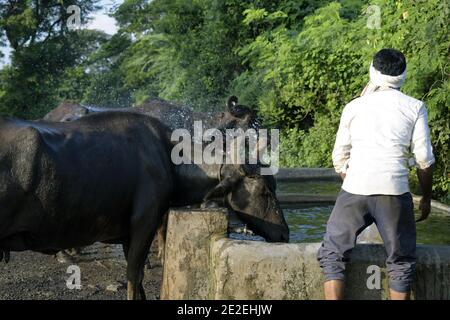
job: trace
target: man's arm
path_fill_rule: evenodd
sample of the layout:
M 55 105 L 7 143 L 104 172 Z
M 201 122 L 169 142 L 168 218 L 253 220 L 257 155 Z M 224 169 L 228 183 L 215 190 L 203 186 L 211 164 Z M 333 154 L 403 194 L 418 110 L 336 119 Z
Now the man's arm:
M 417 169 L 417 175 L 422 192 L 422 197 L 420 201 L 419 208 L 421 211 L 421 217 L 415 222 L 419 222 L 425 220 L 429 216 L 431 205 L 432 187 L 433 165 L 425 169 Z
M 341 116 L 339 128 L 337 133 L 335 143 L 332 154 L 333 165 L 336 172 L 340 174 L 343 181 L 346 175 L 347 163 L 350 157 L 351 144 L 351 140 L 346 111 L 345 108 Z
M 433 164 L 435 160 L 432 150 L 429 131 L 427 111 L 424 104 L 419 111 L 419 114 L 413 132 L 411 146 L 411 150 L 414 155 L 417 168 L 417 175 L 422 193 L 422 197 L 420 201 L 419 209 L 421 210 L 421 215 L 417 222 L 425 220 L 429 216 L 430 210 L 432 191 Z

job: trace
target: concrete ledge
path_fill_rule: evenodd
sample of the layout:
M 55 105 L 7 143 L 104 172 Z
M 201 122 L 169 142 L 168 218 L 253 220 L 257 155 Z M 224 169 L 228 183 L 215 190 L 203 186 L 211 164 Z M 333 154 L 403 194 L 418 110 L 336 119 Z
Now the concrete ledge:
M 263 242 L 231 240 L 226 237 L 228 222 L 228 216 L 224 209 L 208 210 L 197 210 L 171 211 L 169 217 L 166 251 L 161 299 L 323 299 L 322 284 L 323 280 L 320 268 L 315 258 L 320 243 L 286 244 L 271 244 Z M 388 295 L 388 279 L 385 268 L 386 253 L 382 244 L 358 244 L 352 253 L 347 270 L 347 287 L 346 298 L 351 299 L 386 299 Z M 450 246 L 436 246 L 420 245 L 417 250 L 418 256 L 417 275 L 413 295 L 414 299 L 450 299 Z M 370 275 L 367 271 L 368 266 L 379 266 L 381 278 L 381 289 L 368 290 L 366 283 Z
M 277 197 L 279 201 L 283 204 L 289 204 L 287 205 L 296 204 L 320 204 L 325 205 L 334 204 L 336 200 L 337 196 L 333 195 L 328 196 L 328 195 L 323 196 L 319 195 L 302 194 L 290 193 L 286 193 L 282 194 L 278 194 Z
M 320 204 L 325 205 L 334 204 L 336 200 L 337 196 L 333 195 L 317 195 L 311 194 L 289 193 L 284 193 L 276 195 L 281 203 L 289 206 L 296 205 Z M 439 212 L 450 214 L 450 206 L 447 205 L 434 200 L 432 200 L 431 205 L 432 209 Z M 413 194 L 413 200 L 414 204 L 418 206 L 420 201 L 421 197 Z
M 450 206 L 443 203 L 441 203 L 435 200 L 431 200 L 431 207 L 435 210 L 444 213 L 450 214 Z M 413 200 L 415 204 L 419 204 L 421 197 L 413 194 Z
M 341 178 L 335 171 L 333 168 L 280 168 L 276 176 L 277 181 L 282 182 L 328 181 L 332 181 L 341 182 Z M 305 203 L 324 203 L 335 202 L 336 196 L 332 202 L 332 196 L 308 196 L 300 194 L 286 194 L 279 196 L 281 202 L 284 202 L 288 204 Z M 450 214 L 450 206 L 439 202 L 435 200 L 431 200 L 431 206 L 434 210 L 445 213 Z M 420 200 L 420 196 L 413 194 L 414 203 L 418 204 Z M 312 197 L 317 197 L 317 201 L 308 200 Z
M 299 300 L 324 299 L 322 287 L 323 279 L 320 268 L 316 260 L 316 255 L 321 243 L 289 244 L 272 244 L 249 241 L 238 241 L 227 239 L 221 239 L 214 243 L 212 252 L 215 263 L 215 282 L 214 299 L 270 299 L 281 300 L 290 299 Z M 373 244 L 365 244 L 356 246 L 351 256 L 351 261 L 348 265 L 346 282 L 347 286 L 346 299 L 385 299 L 389 298 L 388 289 L 388 277 L 385 267 L 386 254 L 383 245 Z M 417 278 L 413 295 L 415 299 L 450 299 L 450 246 L 418 246 L 418 259 Z M 379 266 L 381 273 L 381 289 L 368 290 L 366 283 L 371 273 L 366 273 L 370 265 Z
M 340 181 L 340 176 L 336 173 L 334 169 L 330 168 L 280 168 L 276 176 L 277 181 L 311 181 L 315 180 L 324 181 Z
M 293 244 L 268 244 L 263 242 L 245 241 L 239 241 L 227 239 L 222 239 L 215 242 L 212 247 L 214 266 L 215 285 L 213 299 L 238 300 L 254 299 L 273 300 L 298 299 L 302 300 L 315 299 L 323 299 L 323 294 L 321 288 L 323 280 L 321 273 L 317 271 L 318 266 L 315 258 L 319 244 L 307 244 L 303 245 Z

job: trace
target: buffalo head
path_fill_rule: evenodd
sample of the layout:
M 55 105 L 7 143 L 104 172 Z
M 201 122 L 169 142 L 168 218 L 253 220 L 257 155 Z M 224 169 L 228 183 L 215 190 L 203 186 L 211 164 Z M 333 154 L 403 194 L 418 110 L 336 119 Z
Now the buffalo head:
M 237 213 L 241 220 L 247 223 L 252 230 L 263 237 L 269 242 L 289 242 L 289 229 L 284 217 L 280 204 L 276 196 L 276 183 L 273 176 L 265 175 L 259 175 L 257 167 L 248 165 L 241 165 L 227 164 L 222 166 L 220 173 L 221 181 L 215 188 L 208 193 L 204 199 L 206 207 L 211 199 L 224 197 L 226 203 L 231 209 Z
M 46 115 L 45 114 L 44 120 L 56 122 L 66 122 L 75 120 L 89 114 L 89 110 L 88 108 L 77 103 L 67 102 L 62 102 L 59 106 L 51 111 Z
M 232 96 L 227 99 L 226 111 L 219 114 L 218 129 L 222 130 L 239 128 L 243 130 L 251 129 L 260 130 L 261 124 L 258 118 L 256 111 L 246 106 L 238 104 L 238 99 L 236 96 Z

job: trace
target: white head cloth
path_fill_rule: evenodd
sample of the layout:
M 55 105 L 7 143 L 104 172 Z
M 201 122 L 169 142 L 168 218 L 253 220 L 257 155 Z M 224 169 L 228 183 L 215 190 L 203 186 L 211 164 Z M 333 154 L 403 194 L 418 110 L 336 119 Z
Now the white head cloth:
M 381 89 L 381 90 L 391 88 L 395 88 L 397 89 L 401 87 L 406 79 L 406 70 L 401 74 L 396 76 L 392 76 L 383 74 L 378 70 L 377 71 L 371 62 L 370 69 L 370 81 L 364 89 L 360 96 L 374 92 Z

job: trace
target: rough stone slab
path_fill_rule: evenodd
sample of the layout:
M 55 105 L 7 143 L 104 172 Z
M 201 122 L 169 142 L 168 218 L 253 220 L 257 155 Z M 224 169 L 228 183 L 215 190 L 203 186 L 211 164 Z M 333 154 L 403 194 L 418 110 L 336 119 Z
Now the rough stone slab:
M 418 263 L 417 274 L 414 293 L 416 300 L 427 300 L 431 299 L 442 300 L 450 300 L 450 246 L 421 245 L 417 247 Z
M 320 243 L 294 244 L 270 244 L 261 242 L 241 241 L 226 239 L 220 239 L 214 243 L 212 248 L 215 283 L 213 299 L 272 299 L 276 300 L 287 299 L 303 300 L 308 299 L 323 299 L 323 278 L 316 257 L 317 251 L 320 247 Z M 346 299 L 385 299 L 389 298 L 388 289 L 388 277 L 385 267 L 386 254 L 383 245 L 375 244 L 361 244 L 356 247 L 352 253 L 351 260 L 347 267 L 347 282 Z M 450 299 L 450 246 L 418 246 L 418 264 L 417 271 L 418 279 L 415 283 L 413 295 L 414 299 Z M 379 266 L 381 273 L 381 288 L 369 290 L 367 286 L 367 281 L 371 273 L 367 273 L 368 267 L 372 265 Z
M 318 267 L 315 257 L 319 244 L 300 245 L 296 244 L 270 244 L 262 242 L 229 240 L 230 239 L 220 239 L 213 244 L 212 251 L 214 263 L 215 286 L 213 299 L 253 299 L 260 300 L 271 299 L 275 300 L 288 299 L 323 299 L 323 291 L 317 289 L 322 286 L 323 279 Z
M 267 299 L 323 299 L 323 277 L 316 256 L 321 243 L 288 244 L 226 239 L 226 234 L 229 218 L 225 209 L 172 210 L 169 216 L 165 261 L 161 299 Z M 386 254 L 383 244 L 358 244 L 351 254 L 351 261 L 347 266 L 347 276 L 346 299 L 388 299 L 388 277 L 385 267 Z M 414 285 L 413 299 L 450 299 L 450 246 L 418 245 L 417 250 L 418 259 L 417 278 Z M 370 265 L 380 269 L 381 287 L 370 290 L 367 286 L 367 281 L 372 274 L 367 272 Z
M 181 210 L 170 210 L 169 215 L 166 239 L 165 260 L 163 272 L 163 281 L 161 291 L 161 299 L 177 300 L 182 299 L 190 300 L 205 299 L 209 298 L 210 286 L 213 280 L 209 275 L 210 265 L 210 247 L 216 237 L 218 238 L 226 236 L 228 224 L 227 210 L 222 208 L 220 209 L 203 209 Z

